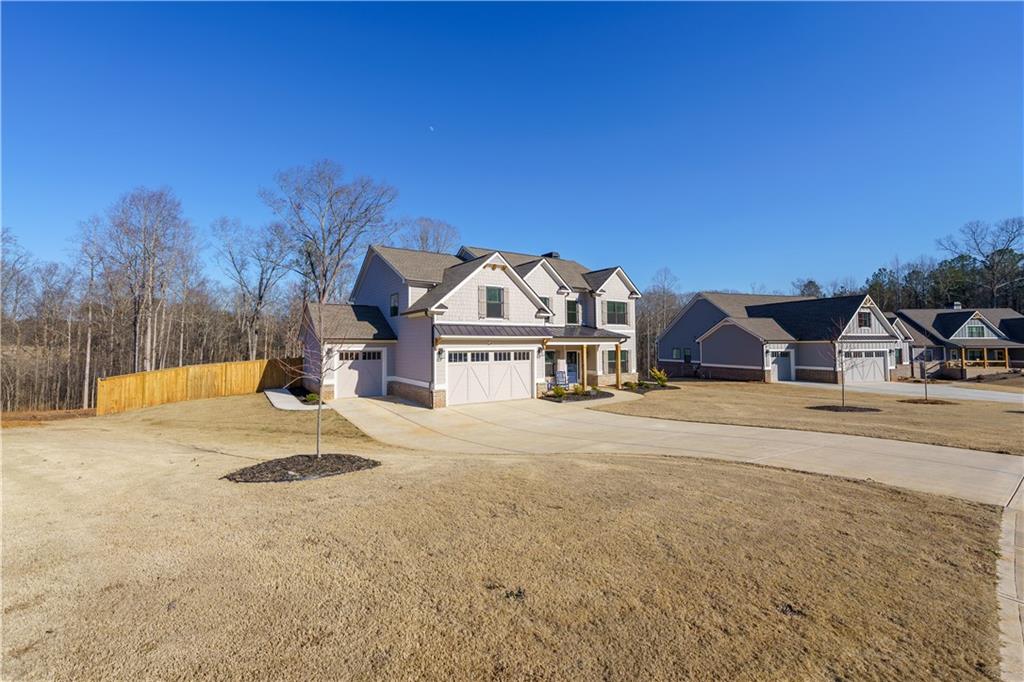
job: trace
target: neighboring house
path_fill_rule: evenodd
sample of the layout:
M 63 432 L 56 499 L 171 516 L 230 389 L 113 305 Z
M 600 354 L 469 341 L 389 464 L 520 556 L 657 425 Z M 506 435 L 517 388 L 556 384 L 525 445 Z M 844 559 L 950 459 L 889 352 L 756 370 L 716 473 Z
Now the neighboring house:
M 307 366 L 315 367 L 318 357 L 316 339 L 323 338 L 333 370 L 318 389 L 328 398 L 393 394 L 431 407 L 536 397 L 556 382 L 596 387 L 636 379 L 635 334 L 635 303 L 641 293 L 620 267 L 592 270 L 555 252 L 533 255 L 464 246 L 454 255 L 383 246 L 369 247 L 347 304 L 323 305 L 323 330 L 314 319 L 319 308 L 310 305 L 302 328 Z
M 884 315 L 886 319 L 900 337 L 901 340 L 897 347 L 894 374 L 899 377 L 914 376 L 913 353 L 915 338 L 911 329 L 893 312 L 885 312 Z
M 868 296 L 860 295 L 818 299 L 801 297 L 701 292 L 688 303 L 657 339 L 658 364 L 673 376 L 699 375 L 710 378 L 769 381 L 803 380 L 837 383 L 845 379 L 847 383 L 889 380 L 899 374 L 897 356 L 905 340 Z
M 967 378 L 981 374 L 1005 371 L 1024 367 L 1024 316 L 1009 308 L 989 309 L 964 309 L 957 303 L 952 308 L 938 309 L 902 309 L 895 313 L 912 336 L 911 355 L 916 363 L 924 361 L 930 373 L 937 373 L 952 378 Z

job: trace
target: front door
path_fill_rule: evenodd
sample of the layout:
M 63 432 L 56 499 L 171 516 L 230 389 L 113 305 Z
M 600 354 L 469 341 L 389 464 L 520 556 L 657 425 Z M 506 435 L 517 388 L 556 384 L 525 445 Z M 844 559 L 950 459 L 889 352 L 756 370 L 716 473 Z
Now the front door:
M 567 380 L 569 384 L 573 384 L 578 383 L 579 351 L 567 351 L 566 354 Z

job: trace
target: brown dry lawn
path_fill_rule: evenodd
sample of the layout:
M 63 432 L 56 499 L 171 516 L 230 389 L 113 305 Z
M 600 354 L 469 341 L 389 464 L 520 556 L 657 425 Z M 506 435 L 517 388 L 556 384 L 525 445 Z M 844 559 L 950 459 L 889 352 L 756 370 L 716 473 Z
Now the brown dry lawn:
M 981 381 L 971 380 L 956 382 L 956 386 L 960 387 L 984 390 L 992 390 L 1024 394 L 1024 374 L 1014 374 L 1012 375 L 999 375 L 991 378 L 987 378 Z
M 809 407 L 840 404 L 840 392 L 830 389 L 818 389 L 774 383 L 685 380 L 673 382 L 680 390 L 652 391 L 639 400 L 592 408 L 623 414 L 687 421 L 816 431 L 875 437 L 1018 455 L 1024 455 L 1024 408 L 1005 403 L 978 401 L 928 405 L 906 403 L 907 396 L 893 396 L 847 391 L 847 405 L 876 408 L 878 412 L 841 413 L 811 409 Z
M 78 419 L 95 415 L 95 409 L 79 409 L 75 410 L 51 410 L 29 411 L 17 411 L 0 413 L 0 428 L 17 428 L 29 426 L 40 426 L 47 423 L 69 419 Z
M 168 405 L 125 415 L 71 421 L 4 432 L 3 509 L 3 679 L 596 679 L 995 679 L 998 675 L 995 573 L 999 509 L 867 483 L 753 466 L 661 456 L 495 456 L 399 452 L 367 440 L 337 415 L 327 415 L 326 440 L 331 451 L 369 454 L 383 463 L 376 469 L 316 481 L 282 484 L 233 484 L 219 477 L 258 458 L 308 451 L 312 413 L 274 411 L 260 395 Z

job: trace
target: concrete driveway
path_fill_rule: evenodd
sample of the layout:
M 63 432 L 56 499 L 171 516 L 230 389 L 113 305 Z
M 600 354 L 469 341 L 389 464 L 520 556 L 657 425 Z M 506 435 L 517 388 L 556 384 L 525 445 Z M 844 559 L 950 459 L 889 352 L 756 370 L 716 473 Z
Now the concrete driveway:
M 340 399 L 330 403 L 339 413 L 378 441 L 409 448 L 450 452 L 495 453 L 642 453 L 714 458 L 761 464 L 876 481 L 925 492 L 950 495 L 1001 506 L 1008 505 L 1024 480 L 1024 457 L 846 435 L 664 420 L 599 412 L 572 404 L 558 404 L 540 399 L 471 405 L 432 410 L 389 399 Z
M 960 387 L 954 384 L 928 384 L 928 397 L 955 400 L 973 400 L 1009 403 L 1024 407 L 1024 394 Z M 846 391 L 875 393 L 889 395 L 916 397 L 924 397 L 924 385 L 899 382 L 870 382 L 866 383 L 847 384 Z M 803 386 L 808 388 L 841 390 L 840 385 L 809 382 L 786 382 L 787 385 Z

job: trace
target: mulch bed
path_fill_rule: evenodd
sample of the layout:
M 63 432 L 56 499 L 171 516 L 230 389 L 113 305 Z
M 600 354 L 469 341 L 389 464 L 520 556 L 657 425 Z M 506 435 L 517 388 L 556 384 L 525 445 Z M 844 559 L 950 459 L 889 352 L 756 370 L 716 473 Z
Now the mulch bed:
M 644 394 L 652 391 L 667 390 L 677 390 L 681 387 L 672 385 L 660 386 L 655 383 L 644 388 L 636 387 L 631 388 L 623 387 L 622 390 L 640 394 Z
M 352 455 L 340 454 L 324 454 L 319 458 L 315 455 L 296 455 L 270 460 L 229 473 L 222 478 L 238 483 L 277 482 L 286 482 L 317 479 L 372 468 L 379 466 L 380 462 Z
M 902 399 L 898 401 L 902 403 L 936 405 L 955 405 L 959 403 L 938 399 L 912 398 L 914 399 Z
M 876 408 L 853 406 L 831 405 L 820 405 L 816 406 L 810 406 L 805 409 L 834 412 L 866 413 L 875 412 L 880 412 L 881 410 Z
M 613 393 L 598 390 L 591 394 L 577 395 L 571 392 L 567 393 L 563 398 L 557 398 L 551 395 L 543 395 L 542 399 L 560 403 L 563 402 L 572 402 L 594 400 L 613 397 Z

